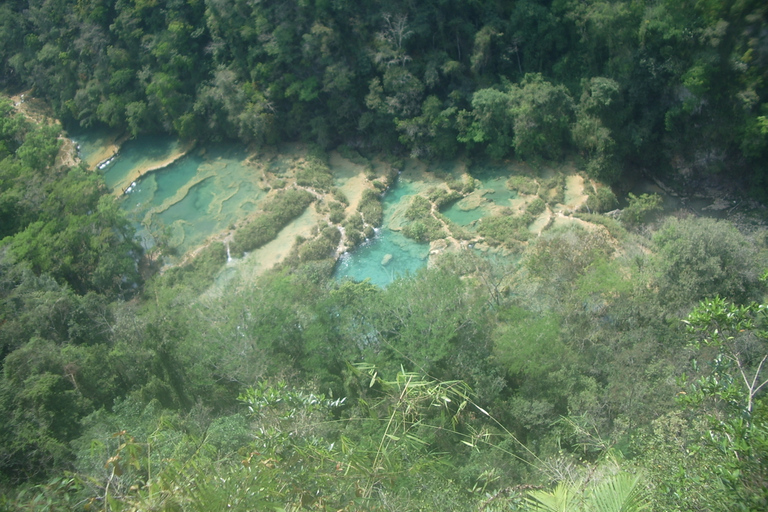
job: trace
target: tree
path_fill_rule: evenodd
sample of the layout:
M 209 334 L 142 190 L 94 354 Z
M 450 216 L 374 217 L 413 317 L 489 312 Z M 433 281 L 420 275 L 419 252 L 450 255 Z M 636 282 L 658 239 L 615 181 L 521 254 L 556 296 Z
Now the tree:
M 713 448 L 720 462 L 712 467 L 713 474 L 726 486 L 734 509 L 755 510 L 768 507 L 768 409 L 764 391 L 768 385 L 768 333 L 764 330 L 768 316 L 768 305 L 754 303 L 739 305 L 718 297 L 701 302 L 684 321 L 693 337 L 694 369 L 698 369 L 697 360 L 702 356 L 707 359 L 707 369 L 680 396 L 683 403 L 708 416 L 707 432 L 700 432 L 702 445 Z
M 570 127 L 573 117 L 573 101 L 567 89 L 562 85 L 555 85 L 545 80 L 541 74 L 526 74 L 520 85 L 512 85 L 508 90 L 510 105 L 509 113 L 514 120 L 514 137 L 513 142 L 516 154 L 521 158 L 542 157 L 549 159 L 559 159 L 570 144 Z
M 612 117 L 617 117 L 611 113 L 618 110 L 617 103 L 619 92 L 619 83 L 609 78 L 595 77 L 584 83 L 582 95 L 576 110 L 576 121 L 572 128 L 572 135 L 574 143 L 585 159 L 587 173 L 596 178 L 610 183 L 618 177 L 619 168 L 615 153 L 615 141 L 612 135 Z
M 687 307 L 708 296 L 718 294 L 737 303 L 745 304 L 756 298 L 761 291 L 760 272 L 764 266 L 753 242 L 728 221 L 692 217 L 685 219 L 669 218 L 652 238 L 658 249 L 655 259 L 656 284 L 659 288 L 659 295 L 668 308 Z
M 641 477 L 624 472 L 618 472 L 610 475 L 591 475 L 582 482 L 560 482 L 554 490 L 550 492 L 541 490 L 529 492 L 527 498 L 527 510 L 538 512 L 634 512 L 646 510 L 649 504 L 643 488 Z

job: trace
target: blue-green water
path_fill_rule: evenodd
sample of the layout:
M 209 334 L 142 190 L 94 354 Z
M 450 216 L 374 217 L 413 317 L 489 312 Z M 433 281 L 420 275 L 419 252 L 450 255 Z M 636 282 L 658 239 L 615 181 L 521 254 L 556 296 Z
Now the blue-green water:
M 202 244 L 211 236 L 228 230 L 239 220 L 256 210 L 259 201 L 266 194 L 259 186 L 260 171 L 246 162 L 247 154 L 245 149 L 235 145 L 219 145 L 215 147 L 198 148 L 166 167 L 146 173 L 135 181 L 126 193 L 119 195 L 121 207 L 135 224 L 139 236 L 150 248 L 160 235 L 180 256 Z M 428 264 L 429 245 L 408 239 L 399 232 L 403 212 L 411 197 L 425 187 L 425 182 L 411 183 L 409 179 L 423 179 L 404 173 L 412 178 L 399 180 L 383 199 L 384 215 L 383 225 L 373 238 L 341 257 L 336 267 L 335 276 L 339 279 L 349 278 L 357 280 L 370 279 L 374 284 L 385 286 L 398 277 L 413 273 Z M 125 143 L 117 157 L 102 169 L 108 186 L 126 188 L 128 179 L 138 170 L 153 167 L 179 151 L 179 141 L 170 137 L 143 137 Z M 494 169 L 482 169 L 472 174 L 483 183 L 474 201 L 463 200 L 453 204 L 443 212 L 451 221 L 463 226 L 470 226 L 478 219 L 488 214 L 494 205 L 508 206 L 517 195 L 505 186 L 507 173 Z M 90 134 L 78 134 L 81 151 L 98 151 L 102 137 Z M 342 166 L 334 169 L 339 187 L 358 176 L 359 170 Z M 282 158 L 270 163 L 272 171 L 279 170 Z
M 512 201 L 518 197 L 517 192 L 509 189 L 506 185 L 508 175 L 504 170 L 490 169 L 484 172 L 475 174 L 475 178 L 481 181 L 481 187 L 474 192 L 473 196 L 482 195 L 484 201 L 479 205 L 473 208 L 473 201 L 477 198 L 471 196 L 455 202 L 441 212 L 450 220 L 456 224 L 465 227 L 469 227 L 482 217 L 492 214 L 491 207 L 497 206 L 512 207 Z
M 197 149 L 164 168 L 147 173 L 136 180 L 127 193 L 121 195 L 120 205 L 137 227 L 138 234 L 148 246 L 153 245 L 157 236 L 167 237 L 167 242 L 181 255 L 204 242 L 210 236 L 226 230 L 240 219 L 255 210 L 258 199 L 265 194 L 258 185 L 258 177 L 255 169 L 244 162 L 248 154 L 243 148 L 233 145 L 221 145 L 214 148 Z M 166 158 L 178 147 L 175 140 L 168 138 L 156 138 L 154 144 L 152 139 L 142 139 L 125 145 L 116 159 L 104 172 L 108 183 L 119 183 L 139 166 Z
M 78 155 L 82 161 L 87 162 L 91 160 L 97 154 L 108 144 L 109 135 L 101 131 L 91 130 L 78 130 L 69 132 L 69 136 L 77 146 Z
M 429 244 L 417 243 L 391 228 L 398 213 L 395 207 L 410 203 L 410 198 L 414 193 L 413 187 L 407 182 L 400 180 L 393 189 L 388 192 L 383 201 L 384 214 L 383 225 L 377 232 L 375 237 L 340 258 L 335 271 L 335 278 L 340 279 L 349 278 L 359 281 L 369 278 L 372 283 L 383 287 L 392 282 L 395 278 L 415 272 L 426 265 L 429 253 Z
M 130 174 L 139 167 L 149 165 L 153 162 L 160 162 L 168 158 L 178 149 L 179 143 L 177 139 L 169 136 L 144 136 L 125 142 L 121 148 L 120 153 L 102 169 L 107 186 L 112 189 L 124 183 Z

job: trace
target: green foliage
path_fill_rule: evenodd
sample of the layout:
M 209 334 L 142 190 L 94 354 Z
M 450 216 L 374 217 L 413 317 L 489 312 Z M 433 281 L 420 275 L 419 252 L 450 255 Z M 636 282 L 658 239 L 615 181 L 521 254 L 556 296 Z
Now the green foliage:
M 371 189 L 365 189 L 358 205 L 358 209 L 366 223 L 374 227 L 378 227 L 381 226 L 383 219 L 383 211 L 381 203 L 381 196 Z
M 341 239 L 341 234 L 338 228 L 331 226 L 326 226 L 315 239 L 305 243 L 299 248 L 299 256 L 302 262 L 327 259 L 333 256 L 338 246 Z
M 353 247 L 365 240 L 365 232 L 364 234 L 365 225 L 362 216 L 358 211 L 349 215 L 342 225 L 345 231 L 345 235 L 348 242 Z
M 510 176 L 506 183 L 508 189 L 517 191 L 521 194 L 536 195 L 539 190 L 539 184 L 532 178 L 521 175 Z
M 633 434 L 635 463 L 644 466 L 657 510 L 764 510 L 765 418 L 762 309 L 746 305 L 762 296 L 757 276 L 765 265 L 753 242 L 728 224 L 702 220 L 668 221 L 649 243 L 605 217 L 581 216 L 608 229 L 554 231 L 529 242 L 522 264 L 454 261 L 457 274 L 434 268 L 380 290 L 366 283 L 329 283 L 327 256 L 339 234 L 336 228 L 323 229 L 296 252 L 285 274 L 267 275 L 246 290 L 197 298 L 226 253 L 217 243 L 185 269 L 169 271 L 141 296 L 142 251 L 96 174 L 54 168 L 59 134 L 55 127 L 31 127 L 3 101 L 0 110 L 0 351 L 4 360 L 0 396 L 0 463 L 7 482 L 30 478 L 29 486 L 4 498 L 1 507 L 20 509 L 322 509 L 460 510 L 523 507 L 516 489 L 545 482 L 565 465 L 528 466 L 545 452 L 594 458 L 581 439 L 593 430 L 624 447 Z M 746 179 L 759 194 L 766 177 L 766 76 L 761 36 L 767 14 L 761 2 L 533 1 L 489 5 L 448 0 L 383 10 L 377 3 L 332 2 L 205 2 L 65 0 L 0 4 L 0 82 L 45 98 L 66 125 L 111 126 L 131 134 L 172 132 L 186 138 L 236 139 L 255 146 L 292 141 L 335 147 L 366 170 L 379 192 L 391 185 L 401 164 L 375 167 L 355 150 L 433 158 L 483 151 L 495 158 L 559 158 L 574 145 L 588 175 L 612 183 L 625 169 L 677 167 L 696 177 L 718 171 L 723 180 Z M 512 176 L 509 187 L 523 194 L 541 194 L 528 216 L 484 218 L 477 228 L 488 242 L 518 248 L 540 204 L 564 201 L 563 176 L 546 183 Z M 695 310 L 702 343 L 693 350 L 702 364 L 687 391 L 690 418 L 668 413 L 673 381 L 686 364 L 679 330 L 663 321 L 687 312 L 693 302 L 718 293 L 726 299 Z M 333 411 L 298 401 L 292 418 L 281 418 L 281 405 L 272 402 L 249 419 L 230 410 L 241 389 L 276 376 L 269 385 L 277 399 L 344 391 L 355 397 Z M 313 197 L 286 190 L 235 236 L 234 253 L 258 247 L 307 208 Z M 559 491 L 531 494 L 546 499 L 567 495 L 584 510 L 608 506 L 596 496 L 630 497 L 630 479 L 602 474 L 595 465 L 586 479 L 566 479 Z M 381 203 L 372 191 L 343 225 L 352 244 L 381 222 Z M 406 229 L 422 241 L 458 230 L 423 202 Z M 327 162 L 314 156 L 297 171 L 300 186 L 333 190 Z M 659 200 L 643 196 L 631 199 L 622 221 L 631 226 L 644 222 Z M 467 379 L 482 398 L 483 409 L 466 402 L 464 389 L 397 369 L 401 365 L 448 380 Z M 526 434 L 526 463 L 514 458 L 521 445 L 506 437 L 506 451 L 485 450 L 485 441 L 503 435 L 507 428 Z M 476 186 L 467 175 L 426 200 L 439 207 Z M 591 211 L 612 210 L 615 199 L 602 187 L 588 199 Z M 579 436 L 564 436 L 557 415 L 582 418 Z M 387 382 L 372 368 L 347 367 L 364 354 L 393 378 Z M 328 206 L 334 223 L 343 220 L 336 204 Z M 749 319 L 737 330 L 727 317 Z M 465 442 L 455 443 L 453 421 Z M 303 384 L 280 388 L 281 379 Z
M 494 333 L 494 355 L 509 373 L 524 379 L 541 380 L 561 366 L 568 358 L 568 348 L 560 339 L 560 318 L 555 314 L 535 315 L 521 308 L 512 306 L 500 313 L 498 326 Z
M 299 139 L 352 154 L 360 147 L 403 151 L 417 157 L 444 158 L 463 150 L 484 150 L 494 158 L 510 156 L 557 158 L 573 142 L 591 175 L 613 182 L 627 165 L 652 155 L 654 165 L 662 162 L 661 144 L 701 172 L 719 168 L 740 173 L 734 154 L 747 159 L 756 180 L 764 173 L 765 139 L 763 132 L 766 74 L 762 65 L 759 32 L 767 16 L 757 3 L 746 2 L 731 9 L 693 2 L 678 7 L 665 1 L 648 6 L 627 1 L 550 4 L 527 0 L 489 12 L 481 6 L 452 1 L 438 5 L 432 2 L 394 14 L 377 4 L 363 5 L 359 16 L 349 17 L 346 4 L 311 6 L 291 0 L 286 8 L 298 14 L 289 21 L 277 5 L 248 4 L 235 15 L 222 4 L 153 2 L 112 6 L 66 0 L 43 12 L 15 2 L 3 7 L 0 61 L 5 86 L 32 88 L 50 102 L 59 118 L 86 126 L 108 125 L 134 134 L 167 131 L 191 138 L 230 139 L 261 145 Z M 437 8 L 450 14 L 446 19 L 429 15 Z M 161 14 L 152 13 L 149 5 L 163 9 Z
M 436 187 L 428 192 L 428 198 L 430 202 L 434 204 L 436 208 L 440 209 L 463 197 L 463 196 L 459 191 L 453 190 L 447 190 L 441 187 Z
M 515 216 L 510 213 L 485 217 L 479 220 L 476 228 L 478 233 L 482 236 L 486 238 L 489 243 L 496 245 L 504 245 L 510 248 L 516 248 L 519 242 L 523 242 L 528 240 L 532 237 L 532 233 L 528 229 L 528 227 L 534 219 L 530 213 L 527 212 L 519 216 Z
M 444 238 L 447 236 L 442 224 L 435 218 L 430 216 L 423 219 L 414 221 L 403 227 L 402 233 L 407 237 L 420 242 L 428 242 Z
M 47 273 L 62 283 L 67 283 L 81 295 L 93 291 L 113 297 L 128 297 L 134 294 L 141 280 L 138 269 L 143 250 L 133 238 L 133 228 L 116 205 L 112 197 L 105 196 L 107 190 L 99 177 L 80 168 L 57 170 L 52 168 L 53 160 L 59 148 L 58 129 L 55 125 L 31 128 L 18 121 L 6 125 L 6 136 L 21 142 L 14 157 L 8 157 L 0 162 L 0 212 L 4 226 L 0 230 L 6 258 L 13 262 L 28 264 L 36 274 Z
M 330 211 L 329 218 L 330 222 L 334 224 L 340 224 L 344 219 L 345 207 L 341 202 L 331 201 L 328 205 Z
M 190 261 L 183 265 L 173 267 L 157 278 L 162 280 L 162 286 L 175 287 L 187 287 L 196 293 L 200 293 L 213 284 L 215 276 L 227 261 L 227 254 L 225 245 L 220 242 L 214 242 L 205 247 Z
M 579 218 L 588 222 L 605 227 L 613 238 L 620 241 L 624 240 L 627 236 L 628 232 L 620 222 L 613 218 L 605 215 L 590 213 L 576 213 L 575 217 Z
M 329 191 L 333 185 L 333 177 L 330 169 L 327 164 L 315 156 L 310 156 L 305 164 L 300 167 L 296 174 L 296 184 L 303 187 L 311 187 L 321 191 Z
M 660 212 L 663 208 L 663 201 L 661 196 L 657 194 L 641 194 L 639 197 L 629 192 L 628 197 L 628 206 L 622 210 L 621 220 L 629 226 L 633 226 L 647 222 L 656 214 Z
M 304 190 L 289 189 L 280 192 L 262 206 L 262 212 L 246 225 L 236 231 L 231 246 L 231 251 L 238 255 L 255 249 L 274 239 L 282 228 L 292 220 L 301 215 L 304 211 L 314 200 L 314 195 Z
M 527 503 L 530 510 L 541 512 L 574 512 L 583 511 L 606 512 L 634 512 L 648 509 L 649 503 L 642 485 L 640 477 L 626 473 L 617 473 L 598 480 L 593 480 L 586 484 L 579 482 L 560 482 L 552 492 L 542 491 L 532 491 L 528 493 Z
M 565 175 L 558 173 L 558 174 L 547 180 L 542 183 L 539 189 L 539 197 L 546 201 L 549 205 L 553 206 L 564 202 L 565 198 L 566 179 Z
M 554 85 L 547 81 L 539 74 L 525 74 L 520 86 L 512 85 L 509 90 L 510 104 L 510 113 L 514 121 L 514 133 L 513 142 L 516 155 L 522 158 L 539 157 L 550 159 L 559 159 L 570 142 L 570 121 L 573 115 L 573 101 L 567 89 L 561 85 Z
M 405 218 L 411 221 L 422 219 L 431 215 L 432 206 L 429 200 L 424 197 L 419 195 L 414 195 L 407 209 L 404 214 Z
M 538 216 L 546 210 L 547 206 L 543 199 L 537 197 L 526 206 L 526 213 L 534 217 Z
M 403 227 L 403 234 L 408 237 L 421 242 L 426 242 L 446 237 L 442 222 L 435 217 L 432 213 L 432 203 L 427 198 L 415 194 L 403 216 L 411 222 Z
M 592 177 L 609 183 L 614 181 L 619 175 L 619 167 L 615 153 L 616 142 L 613 138 L 611 128 L 618 123 L 616 112 L 621 112 L 619 103 L 620 85 L 616 81 L 609 78 L 596 77 L 583 82 L 583 92 L 579 104 L 576 108 L 576 121 L 572 127 L 572 136 L 574 143 L 586 161 L 586 173 Z
M 562 230 L 552 230 L 538 238 L 535 243 L 529 246 L 525 256 L 525 266 L 535 278 L 540 279 L 549 286 L 561 289 L 568 286 L 588 271 L 593 262 L 611 254 L 612 250 L 609 241 L 603 232 L 596 230 L 571 229 L 566 231 Z
M 550 159 L 559 158 L 562 154 L 563 148 L 569 144 L 570 134 L 569 124 L 573 113 L 573 102 L 566 88 L 562 86 L 556 86 L 544 80 L 541 74 L 526 74 L 520 85 L 516 84 L 507 85 L 504 90 L 482 89 L 475 92 L 472 98 L 472 123 L 459 138 L 460 142 L 486 143 L 486 150 L 491 157 L 498 159 L 505 157 L 514 149 L 515 154 L 521 158 L 542 157 Z
M 765 404 L 758 396 L 767 383 L 764 365 L 768 357 L 766 338 L 763 328 L 765 320 L 765 304 L 739 305 L 717 297 L 701 302 L 685 320 L 695 350 L 692 380 L 684 375 L 680 382 L 686 389 L 678 394 L 678 400 L 700 420 L 687 425 L 678 414 L 657 421 L 655 434 L 648 443 L 652 449 L 662 449 L 664 445 L 687 446 L 686 451 L 694 460 L 681 459 L 672 449 L 673 460 L 661 461 L 655 456 L 648 457 L 662 491 L 678 486 L 687 493 L 659 493 L 658 498 L 662 505 L 692 507 L 725 507 L 735 510 L 757 510 L 765 507 L 768 500 L 764 485 L 768 478 L 765 469 L 765 462 L 768 455 L 768 431 L 766 427 Z M 690 504 L 683 503 L 689 496 L 695 501 Z M 705 360 L 706 366 L 699 366 L 700 357 Z
M 618 205 L 618 199 L 610 188 L 605 186 L 599 186 L 594 188 L 592 193 L 589 194 L 586 204 L 587 209 L 591 213 L 600 213 L 615 209 Z
M 705 297 L 717 294 L 739 303 L 746 303 L 759 297 L 762 287 L 759 280 L 759 273 L 763 267 L 753 242 L 728 222 L 705 218 L 668 219 L 652 239 L 658 248 L 654 267 L 657 274 L 657 284 L 661 298 L 671 307 L 691 305 Z

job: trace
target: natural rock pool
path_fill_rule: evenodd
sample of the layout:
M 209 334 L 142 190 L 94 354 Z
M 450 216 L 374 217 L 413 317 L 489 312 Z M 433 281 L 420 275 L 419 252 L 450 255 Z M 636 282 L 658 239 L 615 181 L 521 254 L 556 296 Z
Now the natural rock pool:
M 121 207 L 134 223 L 145 247 L 150 248 L 160 241 L 175 250 L 176 255 L 165 261 L 172 264 L 211 239 L 225 239 L 237 224 L 259 208 L 259 203 L 268 195 L 270 180 L 290 178 L 289 170 L 306 155 L 302 146 L 287 145 L 263 154 L 254 154 L 235 144 L 200 146 L 184 145 L 172 137 L 145 136 L 122 143 L 116 137 L 100 133 L 83 133 L 73 137 L 80 149 L 81 158 L 104 175 L 105 181 L 119 199 Z M 335 269 L 336 279 L 367 280 L 384 287 L 398 277 L 412 273 L 427 265 L 430 254 L 430 244 L 415 242 L 400 233 L 404 212 L 415 195 L 443 185 L 446 179 L 458 179 L 467 172 L 475 179 L 476 189 L 465 197 L 444 206 L 440 211 L 448 220 L 471 231 L 480 218 L 503 211 L 522 211 L 532 196 L 522 197 L 506 186 L 507 178 L 514 172 L 513 165 L 489 166 L 476 165 L 469 169 L 459 162 L 430 166 L 414 160 L 406 160 L 402 173 L 383 197 L 383 223 L 373 237 L 351 251 L 341 255 Z M 231 260 L 220 281 L 228 281 L 237 272 L 245 282 L 269 269 L 288 254 L 297 236 L 309 237 L 314 226 L 324 218 L 313 203 L 306 212 L 283 229 L 276 239 L 239 260 Z M 354 212 L 364 190 L 371 187 L 365 176 L 365 167 L 331 151 L 329 165 L 334 177 L 334 184 L 349 200 L 348 212 Z M 565 208 L 575 207 L 586 198 L 583 178 L 569 175 L 565 191 Z M 528 228 L 538 233 L 556 213 L 548 211 Z

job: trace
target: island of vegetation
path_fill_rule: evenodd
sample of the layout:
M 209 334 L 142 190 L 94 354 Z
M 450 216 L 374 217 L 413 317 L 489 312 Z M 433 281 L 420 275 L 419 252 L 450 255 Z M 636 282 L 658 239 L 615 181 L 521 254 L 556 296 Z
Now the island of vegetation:
M 189 0 L 9 0 L 0 4 L 0 426 L 0 507 L 4 510 L 194 510 L 759 511 L 768 509 L 768 298 L 768 236 L 765 228 L 768 185 L 768 6 L 756 0 L 557 0 L 400 2 Z M 246 146 L 264 198 L 253 211 L 188 254 L 173 254 L 174 241 L 160 232 L 151 246 L 143 242 L 93 162 L 79 162 L 67 130 L 97 129 L 115 135 L 95 161 L 112 156 L 124 138 L 163 134 L 178 137 L 182 153 L 229 140 Z M 333 276 L 337 258 L 372 237 L 385 220 L 383 198 L 403 172 L 419 172 L 422 185 L 396 212 L 395 228 L 415 242 L 431 245 L 429 265 L 384 287 Z M 289 249 L 258 271 L 224 280 L 228 259 L 268 250 L 290 231 Z M 503 170 L 513 206 L 491 205 L 474 165 L 489 162 Z M 485 212 L 469 225 L 458 225 L 445 214 L 452 206 Z M 334 171 L 340 161 L 356 171 L 348 188 L 337 186 Z M 287 143 L 299 148 L 290 160 L 277 156 Z M 289 231 L 309 211 L 309 229 Z M 637 191 L 640 181 L 652 182 L 657 194 Z

